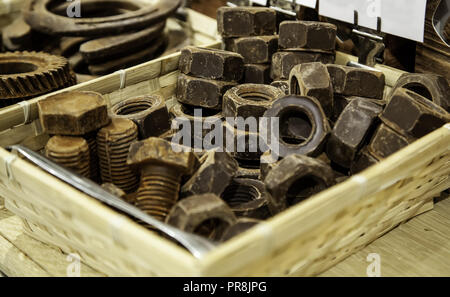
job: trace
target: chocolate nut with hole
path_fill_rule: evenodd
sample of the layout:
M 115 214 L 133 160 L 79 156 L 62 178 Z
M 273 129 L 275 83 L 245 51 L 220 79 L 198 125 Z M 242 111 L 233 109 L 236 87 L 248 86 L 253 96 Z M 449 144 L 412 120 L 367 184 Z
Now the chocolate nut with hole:
M 256 7 L 222 7 L 218 9 L 217 15 L 218 31 L 223 37 L 241 37 L 250 36 L 273 35 L 277 31 L 276 18 L 276 11 L 270 8 Z
M 380 160 L 375 157 L 369 152 L 367 148 L 365 148 L 361 150 L 356 158 L 352 163 L 350 170 L 352 175 L 358 174 L 359 173 L 372 166 L 373 165 L 377 164 Z
M 273 150 L 273 144 L 269 145 L 273 152 L 280 157 L 286 157 L 293 154 L 300 154 L 314 157 L 318 156 L 322 153 L 329 133 L 331 129 L 326 116 L 318 100 L 312 97 L 289 95 L 274 102 L 271 108 L 266 111 L 264 117 L 270 119 L 279 118 L 279 131 L 272 131 L 272 122 L 265 127 L 262 127 L 268 130 L 262 132 L 263 137 L 277 137 L 276 133 L 284 131 L 286 126 L 291 122 L 297 123 L 300 127 L 291 128 L 290 131 L 300 131 L 303 135 L 299 135 L 295 138 L 290 137 L 284 138 L 283 135 L 278 135 L 278 152 Z
M 125 100 L 113 106 L 111 110 L 112 114 L 111 117 L 116 118 L 125 118 L 133 121 L 138 127 L 140 139 L 146 139 L 150 137 L 157 137 L 165 132 L 170 130 L 171 125 L 169 114 L 163 97 L 158 95 L 149 95 L 147 96 L 141 96 Z
M 239 235 L 252 228 L 258 224 L 261 223 L 261 220 L 254 219 L 250 218 L 239 218 L 236 223 L 228 228 L 224 233 L 221 239 L 221 241 L 227 241 Z
M 349 96 L 357 96 L 376 99 L 382 99 L 384 94 L 385 82 L 385 76 L 381 71 L 377 71 L 333 64 L 328 64 L 327 66 L 331 79 L 335 94 L 336 93 Z
M 65 92 L 54 95 L 38 102 L 39 115 L 42 126 L 48 134 L 58 135 L 81 136 L 97 130 L 109 124 L 110 120 L 108 116 L 107 105 L 106 100 L 99 93 L 91 92 L 86 92 L 73 91 L 69 92 Z
M 267 194 L 264 183 L 260 181 L 252 179 L 235 178 L 225 189 L 222 194 L 221 197 L 229 206 L 238 218 L 244 217 L 264 220 L 270 217 L 271 213 L 268 206 L 268 201 Z
M 176 95 L 178 102 L 194 106 L 211 109 L 215 109 L 219 110 L 222 109 L 222 98 L 226 91 L 237 85 L 237 83 L 212 80 L 205 79 L 188 76 L 184 74 L 179 74 Z
M 225 152 L 209 151 L 200 159 L 201 165 L 200 167 L 186 183 L 182 187 L 181 192 L 183 196 L 201 195 L 202 194 L 212 193 L 220 196 L 225 189 L 230 183 L 238 168 L 238 164 L 236 160 L 234 160 L 230 154 Z
M 268 84 L 271 82 L 270 73 L 271 66 L 270 65 L 260 64 L 247 64 L 245 65 L 244 66 L 244 81 L 245 83 L 256 84 Z
M 284 52 L 277 52 L 272 56 L 271 77 L 274 80 L 288 80 L 292 69 L 294 66 L 305 63 L 320 62 L 325 64 L 334 63 L 335 59 L 335 53 L 314 52 L 310 51 L 288 51 Z
M 400 150 L 408 145 L 414 141 L 414 139 L 401 134 L 390 127 L 383 123 L 379 126 L 374 135 L 369 145 L 368 146 L 368 150 L 372 156 L 380 160 L 386 158 Z
M 314 97 L 319 101 L 327 116 L 331 118 L 333 110 L 334 101 L 333 94 L 333 89 L 330 76 L 328 72 L 327 68 L 324 64 L 317 62 L 306 63 L 295 66 L 291 71 L 289 80 L 290 94 Z
M 237 53 L 215 49 L 209 49 L 198 47 L 189 46 L 182 50 L 179 64 L 179 68 L 182 73 L 192 76 L 208 79 L 228 81 L 234 81 L 236 82 L 241 80 L 243 76 L 243 57 Z
M 397 130 L 416 138 L 420 138 L 450 122 L 450 114 L 442 108 L 425 98 L 407 89 L 399 88 L 393 93 L 389 102 L 380 118 L 386 123 Z
M 290 155 L 284 159 L 274 168 L 268 173 L 264 181 L 267 190 L 269 194 L 269 203 L 272 213 L 278 213 L 328 188 L 335 184 L 335 176 L 331 167 L 321 161 L 302 155 Z
M 261 64 L 270 63 L 272 59 L 272 55 L 277 52 L 278 48 L 278 35 L 271 35 L 269 36 L 264 36 L 244 37 L 233 39 L 230 46 L 232 51 L 237 53 L 241 55 L 244 59 L 244 63 L 249 64 Z
M 366 99 L 360 98 L 355 98 L 345 109 L 337 121 L 331 134 L 330 135 L 327 146 L 327 154 L 330 159 L 341 167 L 350 168 L 359 150 L 370 135 L 378 121 L 378 117 L 383 111 L 382 107 Z
M 275 81 L 270 84 L 272 86 L 278 88 L 286 94 L 284 95 L 289 95 L 289 81 L 287 80 L 277 80 L 279 81 Z
M 284 96 L 284 93 L 280 90 L 274 87 L 268 85 L 252 84 L 242 84 L 244 85 L 239 85 L 227 91 L 223 98 L 223 117 L 233 117 L 231 118 L 241 117 L 245 119 L 249 117 L 259 118 L 259 117 L 263 116 L 264 112 L 269 108 L 275 100 Z
M 219 240 L 227 228 L 235 224 L 237 219 L 231 210 L 222 199 L 213 194 L 203 194 L 205 195 L 191 196 L 180 201 L 173 207 L 166 220 L 167 223 L 181 230 L 192 233 L 212 239 Z
M 426 74 L 408 73 L 404 73 L 398 80 L 391 93 L 393 95 L 398 88 L 404 88 L 414 92 L 434 102 L 435 104 L 440 106 L 448 112 L 450 112 L 450 87 L 448 82 L 446 78 L 442 76 L 434 74 Z
M 279 43 L 280 49 L 313 49 L 331 51 L 335 49 L 337 27 L 332 24 L 320 22 L 304 21 L 285 21 L 280 24 L 279 35 L 280 36 Z

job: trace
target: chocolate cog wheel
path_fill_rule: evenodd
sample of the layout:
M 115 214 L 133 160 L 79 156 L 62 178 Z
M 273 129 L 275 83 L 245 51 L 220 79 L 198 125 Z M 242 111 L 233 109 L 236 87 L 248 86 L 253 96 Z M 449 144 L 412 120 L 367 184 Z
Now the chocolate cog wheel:
M 76 80 L 74 75 L 70 70 L 68 62 L 65 58 L 48 54 L 41 52 L 11 52 L 0 54 L 0 99 L 9 99 L 22 100 L 41 95 L 60 89 L 68 87 L 75 84 Z

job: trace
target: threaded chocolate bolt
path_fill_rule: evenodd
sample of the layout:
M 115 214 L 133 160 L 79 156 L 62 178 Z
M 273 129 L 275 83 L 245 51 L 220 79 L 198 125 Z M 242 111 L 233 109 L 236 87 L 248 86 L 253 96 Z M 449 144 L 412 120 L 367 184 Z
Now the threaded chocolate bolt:
M 45 148 L 45 153 L 48 158 L 64 167 L 68 168 L 85 177 L 90 178 L 90 152 L 88 144 L 86 140 L 80 137 L 58 136 L 53 136 L 48 142 Z
M 109 125 L 101 129 L 97 135 L 97 147 L 100 166 L 100 170 L 102 181 L 105 183 L 112 183 L 127 193 L 135 192 L 140 182 L 137 175 L 126 163 L 130 146 L 138 140 L 138 129 L 135 123 L 131 120 L 119 118 L 114 118 Z

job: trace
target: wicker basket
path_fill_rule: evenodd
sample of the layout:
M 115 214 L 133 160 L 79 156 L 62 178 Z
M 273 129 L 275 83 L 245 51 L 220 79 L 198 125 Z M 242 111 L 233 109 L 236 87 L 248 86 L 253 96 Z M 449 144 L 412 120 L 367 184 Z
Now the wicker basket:
M 6 150 L 0 149 L 0 195 L 6 198 L 6 207 L 22 218 L 26 229 L 31 236 L 59 247 L 67 253 L 78 253 L 85 263 L 110 276 L 252 276 L 317 275 L 354 253 L 406 220 L 432 208 L 432 198 L 450 186 L 450 124 L 410 145 L 382 162 L 360 174 L 297 205 L 224 244 L 201 259 L 197 259 L 175 244 L 150 232 L 98 202 L 23 160 L 16 158 Z M 161 94 L 168 99 L 174 95 L 178 74 L 177 68 L 179 53 L 125 70 L 127 75 L 112 74 L 96 80 L 72 87 L 67 90 L 93 90 L 103 94 L 111 105 L 131 96 L 153 93 Z M 45 96 L 30 101 L 29 109 L 18 105 L 0 111 L 0 146 L 22 143 L 36 150 L 42 149 L 48 137 L 43 134 L 39 124 L 36 103 Z M 382 66 L 376 66 L 386 74 L 388 86 L 392 86 L 401 73 L 393 69 Z M 337 63 L 344 64 L 353 57 L 338 53 Z M 125 86 L 121 90 L 121 78 Z

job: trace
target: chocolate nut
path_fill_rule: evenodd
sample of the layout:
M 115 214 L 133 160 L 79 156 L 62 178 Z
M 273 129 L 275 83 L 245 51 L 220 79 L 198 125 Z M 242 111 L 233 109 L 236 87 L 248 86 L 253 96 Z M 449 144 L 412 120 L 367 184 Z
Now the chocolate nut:
M 237 217 L 245 217 L 264 220 L 270 217 L 271 213 L 268 206 L 267 194 L 264 183 L 260 181 L 252 179 L 235 178 L 230 185 L 228 185 L 221 195 L 221 197 L 229 206 Z
M 273 213 L 278 213 L 334 185 L 335 183 L 335 176 L 331 167 L 321 161 L 302 155 L 290 155 L 284 159 L 268 173 L 264 181 L 267 190 L 269 194 L 269 207 Z
M 304 21 L 285 21 L 280 24 L 279 37 L 280 35 L 279 44 L 280 49 L 316 49 L 320 50 L 331 51 L 335 49 L 337 27 L 332 24 L 320 22 Z
M 391 93 L 392 95 L 399 88 L 403 88 L 408 89 L 434 102 L 435 104 L 440 106 L 448 112 L 450 112 L 450 87 L 448 82 L 446 78 L 442 76 L 434 74 L 427 74 L 405 73 L 399 79 L 393 89 Z
M 179 68 L 182 73 L 189 75 L 208 79 L 230 81 L 240 81 L 243 76 L 243 57 L 237 53 L 214 49 L 209 49 L 190 46 L 182 50 L 179 64 Z
M 117 104 L 112 107 L 112 118 L 122 118 L 132 120 L 138 127 L 140 139 L 144 139 L 155 136 L 159 136 L 170 129 L 170 120 L 169 113 L 166 106 L 165 101 L 162 96 L 156 95 L 151 95 L 147 96 L 141 96 L 125 100 Z
M 257 84 L 269 84 L 271 80 L 270 77 L 270 71 L 271 67 L 270 65 L 258 64 L 248 64 L 244 65 L 244 82 L 246 83 Z
M 280 81 L 275 81 L 270 84 L 272 86 L 278 88 L 282 91 L 287 95 L 288 95 L 290 91 L 289 90 L 289 81 L 287 80 L 278 80 Z
M 48 134 L 59 135 L 81 136 L 99 129 L 106 125 L 110 122 L 108 115 L 106 100 L 98 93 L 92 92 L 88 92 L 70 91 L 51 96 L 38 102 L 39 114 L 41 123 L 45 130 Z
M 366 99 L 361 98 L 357 98 L 352 100 L 348 106 L 346 107 L 336 123 L 328 141 L 327 148 L 327 155 L 332 161 L 345 168 L 350 168 L 353 161 L 364 142 L 369 136 L 375 125 L 379 116 L 383 110 L 382 107 Z
M 380 160 L 386 158 L 405 147 L 414 141 L 414 139 L 405 136 L 394 130 L 385 124 L 381 124 L 376 131 L 368 147 L 368 151 L 369 151 L 371 155 Z
M 227 91 L 223 98 L 223 113 L 224 117 L 241 117 L 245 119 L 249 117 L 259 118 L 259 117 L 263 116 L 264 112 L 270 107 L 275 100 L 284 96 L 281 90 L 268 85 L 252 84 L 242 84 L 244 85 L 239 85 Z
M 335 53 L 328 53 L 308 51 L 291 51 L 287 52 L 277 52 L 272 56 L 271 77 L 274 80 L 288 80 L 291 71 L 294 66 L 305 63 L 316 62 L 320 62 L 325 64 L 334 63 L 335 57 Z
M 184 231 L 193 233 L 214 239 L 219 240 L 226 229 L 236 223 L 236 217 L 228 206 L 220 198 L 213 194 L 203 194 L 205 195 L 191 196 L 180 201 L 173 207 L 166 220 L 167 223 Z
M 423 97 L 409 90 L 400 88 L 393 93 L 387 106 L 381 116 L 383 122 L 387 123 L 398 131 L 400 131 L 404 134 L 408 134 L 415 138 L 420 138 L 450 122 L 450 114 L 445 111 L 444 109 Z
M 234 237 L 235 237 L 248 230 L 260 223 L 262 221 L 258 220 L 249 218 L 239 218 L 236 223 L 228 228 L 224 233 L 221 239 L 221 241 L 227 241 Z
M 352 96 L 347 96 L 338 94 L 334 94 L 334 98 L 333 115 L 331 119 L 335 123 L 346 107 L 355 99 L 363 99 L 371 102 L 378 105 L 384 109 L 386 102 L 385 100 L 373 99 L 366 98 L 362 97 Z
M 358 174 L 359 173 L 372 166 L 373 165 L 377 164 L 379 161 L 377 158 L 371 155 L 367 148 L 363 148 L 359 153 L 357 157 L 352 163 L 350 170 L 352 175 Z
M 273 35 L 276 31 L 276 11 L 272 9 L 260 7 L 222 7 L 218 9 L 217 17 L 218 27 L 218 32 L 224 37 L 241 37 L 250 36 Z
M 312 63 L 306 63 L 295 66 L 292 70 L 290 74 L 289 84 L 290 88 L 290 94 L 314 97 L 319 101 L 327 116 L 331 118 L 333 110 L 333 90 L 330 76 L 325 65 L 318 62 L 314 62 Z
M 235 177 L 238 178 L 242 178 L 259 180 L 261 171 L 260 168 L 254 168 L 245 166 L 240 163 L 240 165 L 236 173 Z
M 292 131 L 300 131 L 306 134 L 307 138 L 301 137 L 304 135 L 298 135 L 298 139 L 286 138 L 280 135 L 278 143 L 279 147 L 279 157 L 286 157 L 293 154 L 301 154 L 314 157 L 318 156 L 322 153 L 330 128 L 327 118 L 319 102 L 314 97 L 309 97 L 289 95 L 274 102 L 272 106 L 264 115 L 265 118 L 279 118 L 280 131 L 284 131 L 286 124 L 292 121 L 292 117 L 297 119 L 293 122 L 302 125 L 296 129 L 289 129 Z M 272 124 L 266 126 L 268 130 L 261 135 L 271 137 L 272 133 L 277 133 L 271 131 Z
M 237 85 L 237 83 L 220 81 L 203 79 L 180 74 L 178 80 L 176 95 L 178 102 L 194 106 L 212 109 L 222 109 L 222 98 L 226 91 Z
M 231 156 L 231 155 L 225 152 L 209 151 L 200 159 L 201 165 L 199 169 L 194 174 L 184 185 L 181 190 L 182 196 L 188 196 L 212 193 L 220 196 L 225 189 L 230 183 L 238 168 L 238 163 Z
M 232 51 L 240 54 L 244 59 L 244 63 L 249 64 L 262 64 L 271 62 L 272 56 L 278 49 L 278 35 L 272 35 L 270 36 L 266 36 L 244 37 L 233 39 L 230 46 Z
M 327 65 L 327 66 L 331 79 L 335 94 L 336 93 L 349 96 L 357 96 L 378 99 L 382 99 L 384 94 L 385 82 L 385 76 L 382 72 L 346 66 L 331 64 Z

